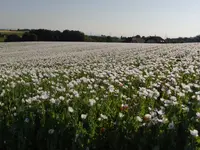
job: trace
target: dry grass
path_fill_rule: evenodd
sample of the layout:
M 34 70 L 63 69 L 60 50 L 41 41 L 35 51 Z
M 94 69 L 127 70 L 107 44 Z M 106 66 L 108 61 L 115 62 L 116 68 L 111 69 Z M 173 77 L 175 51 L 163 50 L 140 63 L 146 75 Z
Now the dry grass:
M 20 36 L 22 36 L 24 33 L 24 31 L 19 31 L 13 30 L 9 31 L 11 30 L 0 30 L 0 33 L 5 35 L 16 34 Z
M 22 37 L 22 36 L 25 32 L 24 31 L 10 30 L 0 30 L 0 34 L 7 35 L 13 34 L 17 34 L 18 36 Z M 3 42 L 5 39 L 5 37 L 0 37 L 0 42 Z

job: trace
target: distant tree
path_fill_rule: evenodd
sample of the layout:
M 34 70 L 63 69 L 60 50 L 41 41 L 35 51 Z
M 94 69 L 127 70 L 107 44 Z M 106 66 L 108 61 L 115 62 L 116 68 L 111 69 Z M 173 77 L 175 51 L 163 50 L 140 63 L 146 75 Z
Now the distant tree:
M 84 33 L 83 33 L 79 31 L 74 31 L 64 30 L 61 34 L 61 41 L 84 41 L 85 40 L 85 36 Z
M 56 31 L 52 31 L 52 37 L 53 41 L 60 41 L 61 36 L 61 32 L 57 30 Z
M 91 36 L 89 37 L 93 39 L 93 41 L 98 42 L 104 42 L 111 41 L 111 37 L 108 37 L 104 35 L 100 35 L 102 36 Z
M 106 38 L 106 42 L 112 42 L 112 40 L 111 36 L 107 36 Z
M 69 35 L 70 36 L 69 30 L 64 30 L 61 34 L 61 40 L 64 41 L 69 41 L 69 37 L 70 39 Z
M 37 41 L 37 35 L 33 33 L 29 33 L 28 32 L 24 33 L 22 37 L 22 41 Z
M 95 40 L 90 36 L 86 35 L 85 34 L 84 41 L 89 42 L 95 42 Z
M 132 37 L 126 37 L 128 38 L 124 38 L 123 42 L 127 43 L 131 43 L 132 41 Z
M 71 30 L 64 30 L 63 32 L 57 31 L 59 30 L 54 31 L 45 29 L 18 29 L 18 31 L 24 31 L 27 33 L 24 33 L 21 40 L 24 41 L 78 41 L 95 42 L 121 42 L 128 39 L 128 38 L 124 37 L 119 38 L 117 37 L 113 37 L 104 35 L 96 36 L 92 35 L 94 36 L 85 35 L 83 32 Z M 131 40 L 129 37 L 129 42 Z
M 122 42 L 122 40 L 118 37 L 111 37 L 113 43 L 114 42 Z
M 18 31 L 30 31 L 30 29 L 18 29 Z
M 195 42 L 200 42 L 200 35 L 197 35 L 195 38 Z
M 17 42 L 21 41 L 21 40 L 20 36 L 19 36 L 15 34 L 10 34 L 12 35 L 8 35 L 5 40 L 5 42 Z
M 142 39 L 146 39 L 146 37 L 144 36 L 142 36 Z
M 134 36 L 137 38 L 141 38 L 141 36 L 139 35 Z
M 53 33 L 51 30 L 41 29 L 37 29 L 39 30 L 31 30 L 30 33 L 32 33 L 36 35 L 37 35 L 38 41 L 54 41 L 53 36 L 52 32 Z

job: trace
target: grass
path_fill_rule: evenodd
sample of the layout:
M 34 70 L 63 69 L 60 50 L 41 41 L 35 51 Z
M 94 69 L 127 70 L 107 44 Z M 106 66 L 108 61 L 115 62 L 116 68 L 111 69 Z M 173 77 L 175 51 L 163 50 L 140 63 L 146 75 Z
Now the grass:
M 26 31 L 22 31 L 10 30 L 12 31 L 8 30 L 0 30 L 0 34 L 2 34 L 8 36 L 6 35 L 16 34 L 21 37 L 22 37 L 22 36 L 25 32 Z M 4 42 L 5 38 L 1 37 L 0 38 L 0 42 Z
M 22 31 L 18 31 L 12 30 L 13 31 L 7 30 L 0 30 L 0 33 L 3 34 L 8 35 L 13 34 L 17 34 L 17 35 L 21 36 L 26 32 Z
M 0 38 L 0 42 L 4 42 L 5 38 L 1 37 Z

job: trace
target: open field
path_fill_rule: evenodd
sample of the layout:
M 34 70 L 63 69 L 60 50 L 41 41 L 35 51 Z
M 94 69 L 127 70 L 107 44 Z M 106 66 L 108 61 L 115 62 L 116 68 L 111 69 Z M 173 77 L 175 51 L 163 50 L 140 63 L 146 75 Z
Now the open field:
M 22 37 L 22 35 L 26 32 L 22 31 L 18 31 L 10 30 L 12 31 L 8 30 L 0 30 L 0 34 L 4 35 L 8 36 L 6 35 L 15 34 L 21 37 Z M 0 37 L 0 42 L 2 42 L 6 39 L 4 37 Z
M 5 38 L 4 37 L 0 37 L 0 42 L 4 42 Z
M 69 149 L 99 149 L 122 150 L 131 149 L 152 149 L 156 150 L 195 149 L 200 149 L 200 140 L 199 136 L 200 128 L 200 44 L 138 44 L 106 43 L 97 43 L 33 42 L 28 43 L 0 43 L 0 149 L 41 149 L 58 150 Z
M 15 30 L 17 31 L 13 30 L 9 31 L 11 30 L 0 30 L 0 33 L 8 35 L 11 34 L 16 34 L 20 36 L 22 36 L 24 33 L 24 31 L 19 31 Z

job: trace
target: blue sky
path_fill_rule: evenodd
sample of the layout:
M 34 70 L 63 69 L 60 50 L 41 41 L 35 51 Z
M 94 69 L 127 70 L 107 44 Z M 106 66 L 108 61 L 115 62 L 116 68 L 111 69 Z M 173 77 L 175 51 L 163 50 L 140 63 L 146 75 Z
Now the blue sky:
M 116 36 L 132 36 L 138 34 L 146 36 L 151 35 L 157 35 L 165 37 L 194 36 L 200 34 L 200 8 L 199 10 L 200 0 L 169 0 L 165 1 L 159 0 L 91 0 L 0 0 L 0 28 L 10 28 L 14 29 L 21 28 L 42 28 L 64 30 L 62 29 L 80 30 L 87 34 L 102 34 Z

